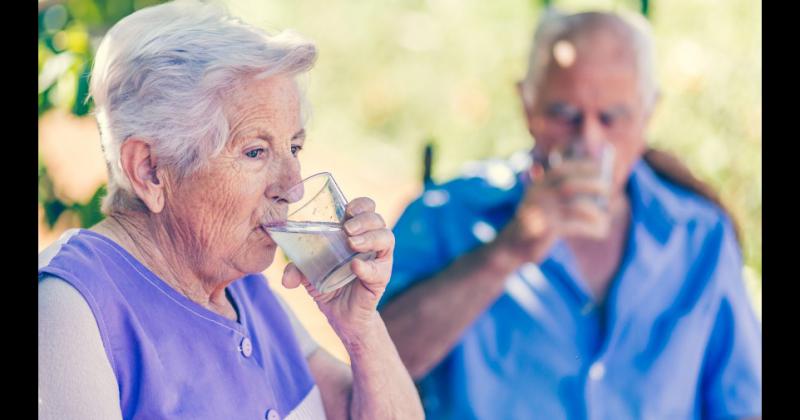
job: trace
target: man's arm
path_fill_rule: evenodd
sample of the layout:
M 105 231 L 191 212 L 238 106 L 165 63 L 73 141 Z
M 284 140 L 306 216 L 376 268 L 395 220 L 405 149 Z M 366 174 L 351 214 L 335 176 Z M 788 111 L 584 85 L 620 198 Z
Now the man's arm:
M 592 201 L 574 199 L 587 194 L 608 194 L 608 187 L 592 178 L 584 178 L 592 170 L 572 163 L 565 163 L 558 168 L 537 176 L 540 181 L 528 188 L 511 221 L 507 224 L 494 241 L 460 257 L 448 267 L 431 278 L 422 280 L 382 306 L 381 313 L 402 358 L 413 378 L 420 379 L 425 375 L 449 353 L 467 328 L 503 293 L 506 278 L 525 262 L 542 262 L 558 236 L 603 236 L 609 225 L 609 215 Z M 403 264 L 414 264 L 409 258 L 425 258 L 425 255 L 406 256 Z M 408 240 L 423 241 L 427 238 L 413 238 Z
M 445 357 L 455 345 L 466 328 L 502 294 L 505 286 L 505 280 L 521 263 L 498 242 L 493 242 L 464 255 L 436 276 L 419 282 L 383 306 L 381 314 L 392 337 L 402 360 L 415 380 L 420 379 Z

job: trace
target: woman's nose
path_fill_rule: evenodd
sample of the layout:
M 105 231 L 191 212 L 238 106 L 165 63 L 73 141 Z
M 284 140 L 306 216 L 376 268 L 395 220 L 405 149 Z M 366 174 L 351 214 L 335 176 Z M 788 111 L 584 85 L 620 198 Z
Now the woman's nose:
M 295 157 L 282 159 L 276 171 L 278 178 L 273 187 L 270 195 L 273 200 L 278 201 L 284 201 L 288 203 L 292 203 L 300 200 L 303 195 L 303 186 L 301 182 L 300 169 Z

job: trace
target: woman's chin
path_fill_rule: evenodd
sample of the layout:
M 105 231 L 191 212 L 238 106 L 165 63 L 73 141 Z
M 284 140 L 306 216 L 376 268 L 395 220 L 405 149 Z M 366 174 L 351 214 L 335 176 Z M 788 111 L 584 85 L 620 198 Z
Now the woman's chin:
M 260 273 L 266 270 L 274 262 L 276 247 L 273 243 L 271 245 L 253 250 L 244 262 L 242 271 L 249 273 Z
M 261 272 L 267 269 L 274 262 L 276 250 L 277 247 L 274 244 L 267 247 L 266 251 L 262 258 L 259 258 L 258 264 L 261 268 L 257 272 Z

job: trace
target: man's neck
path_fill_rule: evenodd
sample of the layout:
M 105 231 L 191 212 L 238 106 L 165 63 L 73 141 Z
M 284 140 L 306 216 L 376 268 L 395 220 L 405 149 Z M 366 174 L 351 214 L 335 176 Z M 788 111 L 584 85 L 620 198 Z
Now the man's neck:
M 605 237 L 600 239 L 586 238 L 570 238 L 564 239 L 572 251 L 582 277 L 591 291 L 595 300 L 599 303 L 603 302 L 614 278 L 622 259 L 631 218 L 629 198 L 624 194 L 620 194 L 610 203 L 611 221 L 609 232 Z

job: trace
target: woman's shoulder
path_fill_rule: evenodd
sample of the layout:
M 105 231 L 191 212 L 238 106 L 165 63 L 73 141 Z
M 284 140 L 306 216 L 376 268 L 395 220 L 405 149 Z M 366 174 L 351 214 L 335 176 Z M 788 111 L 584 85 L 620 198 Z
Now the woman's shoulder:
M 39 253 L 38 264 L 39 277 L 47 274 L 55 275 L 69 281 L 73 275 L 84 278 L 87 273 L 95 272 L 102 268 L 109 268 L 113 266 L 127 269 L 132 263 L 133 258 L 119 245 L 111 239 L 98 233 L 85 229 L 68 229 L 55 241 Z
M 49 264 L 53 259 L 61 250 L 66 243 L 74 236 L 80 232 L 80 229 L 68 229 L 55 241 L 49 245 L 38 254 L 38 267 L 41 269 Z

